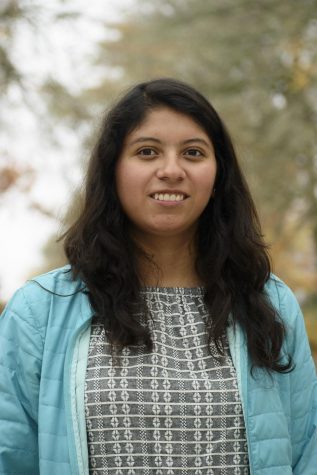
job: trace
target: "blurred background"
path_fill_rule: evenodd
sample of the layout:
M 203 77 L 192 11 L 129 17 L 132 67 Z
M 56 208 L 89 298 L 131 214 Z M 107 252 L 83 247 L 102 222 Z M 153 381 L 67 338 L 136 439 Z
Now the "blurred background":
M 294 290 L 303 308 L 312 348 L 317 355 L 317 0 L 92 0 L 88 3 L 84 0 L 0 0 L 0 298 L 2 307 L 15 289 L 31 276 L 58 266 L 65 262 L 61 245 L 55 241 L 75 215 L 79 200 L 81 182 L 94 138 L 104 111 L 120 92 L 135 82 L 161 76 L 172 76 L 189 82 L 209 98 L 224 119 L 234 139 L 238 153 L 261 217 L 265 238 L 270 245 L 274 271 Z

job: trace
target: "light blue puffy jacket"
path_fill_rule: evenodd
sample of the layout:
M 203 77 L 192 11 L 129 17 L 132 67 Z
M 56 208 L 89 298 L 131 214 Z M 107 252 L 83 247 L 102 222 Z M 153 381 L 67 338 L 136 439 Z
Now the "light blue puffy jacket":
M 84 409 L 84 385 L 92 312 L 87 296 L 81 291 L 84 283 L 72 280 L 68 266 L 41 276 L 29 282 L 13 296 L 0 319 L 0 473 L 7 475 L 88 475 L 88 457 Z M 229 328 L 228 335 L 232 357 L 236 369 L 245 418 L 249 451 L 250 469 L 252 475 L 317 475 L 317 382 L 315 368 L 311 355 L 300 309 L 292 291 L 273 275 L 267 285 L 266 290 L 272 302 L 277 308 L 287 327 L 287 336 L 283 351 L 292 355 L 297 368 L 290 373 L 269 375 L 258 369 L 251 378 L 247 352 L 243 333 L 238 329 Z M 42 286 L 55 294 L 45 291 Z

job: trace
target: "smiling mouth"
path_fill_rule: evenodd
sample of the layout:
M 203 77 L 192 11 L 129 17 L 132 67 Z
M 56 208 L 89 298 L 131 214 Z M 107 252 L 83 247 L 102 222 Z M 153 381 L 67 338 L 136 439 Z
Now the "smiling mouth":
M 160 201 L 182 201 L 186 199 L 187 197 L 187 195 L 179 193 L 170 194 L 166 193 L 155 193 L 151 195 L 150 196 L 154 199 Z

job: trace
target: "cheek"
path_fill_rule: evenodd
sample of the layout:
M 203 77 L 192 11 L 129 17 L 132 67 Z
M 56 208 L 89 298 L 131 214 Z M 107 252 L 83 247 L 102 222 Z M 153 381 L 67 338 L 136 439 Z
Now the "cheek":
M 142 189 L 142 177 L 135 168 L 136 167 L 131 167 L 126 164 L 119 164 L 116 173 L 116 187 L 118 196 L 121 203 L 124 208 L 129 207 L 133 205 L 133 201 L 135 201 L 140 193 Z
M 197 177 L 197 182 L 202 195 L 209 199 L 209 198 L 213 193 L 216 175 L 216 166 L 206 168 L 202 174 L 201 172 L 199 177 Z

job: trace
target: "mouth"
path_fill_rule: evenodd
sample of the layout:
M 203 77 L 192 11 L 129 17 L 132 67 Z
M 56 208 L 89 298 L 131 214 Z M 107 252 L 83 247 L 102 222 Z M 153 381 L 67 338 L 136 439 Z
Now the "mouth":
M 188 195 L 181 193 L 154 193 L 150 195 L 154 200 L 161 201 L 167 201 L 172 202 L 178 201 L 176 202 L 184 201 L 188 196 Z

